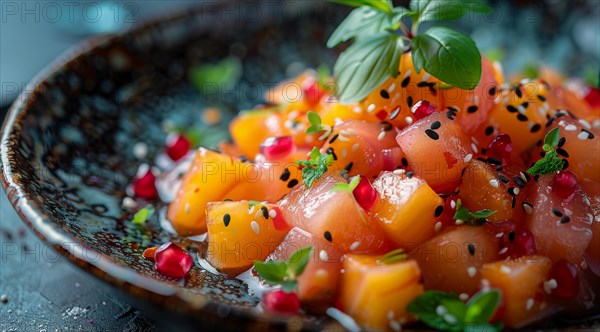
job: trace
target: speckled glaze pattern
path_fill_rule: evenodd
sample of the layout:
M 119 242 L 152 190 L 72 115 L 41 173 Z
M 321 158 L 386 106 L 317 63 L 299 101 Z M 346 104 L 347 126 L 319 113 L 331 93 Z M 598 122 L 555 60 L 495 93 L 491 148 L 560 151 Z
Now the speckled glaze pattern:
M 150 22 L 123 34 L 92 39 L 65 54 L 36 78 L 12 107 L 2 129 L 2 183 L 10 200 L 18 212 L 37 234 L 73 262 L 103 280 L 145 302 L 192 317 L 203 324 L 233 329 L 242 326 L 249 328 L 340 328 L 333 321 L 314 317 L 297 317 L 288 320 L 266 315 L 256 308 L 259 299 L 249 295 L 246 285 L 239 280 L 209 273 L 197 264 L 183 282 L 169 280 L 156 272 L 152 262 L 140 257 L 146 246 L 159 245 L 173 238 L 153 222 L 146 229 L 130 226 L 131 214 L 120 206 L 126 189 L 141 162 L 149 162 L 163 144 L 166 135 L 161 128 L 164 118 L 183 125 L 197 120 L 201 107 L 217 105 L 223 112 L 223 123 L 237 110 L 254 106 L 259 100 L 247 100 L 242 92 L 258 87 L 258 91 L 284 78 L 290 65 L 313 67 L 332 58 L 332 53 L 323 47 L 330 26 L 339 21 L 340 14 L 317 2 L 295 2 L 292 8 L 284 2 L 259 2 L 253 1 L 199 7 L 195 10 Z M 217 61 L 235 52 L 241 58 L 243 66 L 242 78 L 230 94 L 222 98 L 201 94 L 189 84 L 187 73 L 195 65 Z M 147 160 L 137 160 L 132 153 L 134 144 L 140 141 L 146 142 L 150 149 Z M 202 249 L 183 239 L 177 239 L 195 254 Z

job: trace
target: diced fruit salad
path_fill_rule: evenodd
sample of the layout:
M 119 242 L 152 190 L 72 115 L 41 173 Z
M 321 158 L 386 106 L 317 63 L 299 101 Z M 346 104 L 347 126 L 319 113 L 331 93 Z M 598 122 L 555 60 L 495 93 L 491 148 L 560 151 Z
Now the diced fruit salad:
M 185 174 L 170 188 L 175 194 L 166 211 L 166 217 L 180 236 L 206 235 L 207 250 L 203 258 L 219 272 L 234 277 L 248 272 L 263 285 L 261 309 L 281 315 L 345 313 L 366 330 L 397 330 L 406 325 L 457 331 L 476 328 L 483 330 L 524 327 L 561 312 L 590 314 L 598 311 L 600 267 L 600 106 L 596 88 L 555 74 L 516 81 L 506 81 L 499 65 L 478 54 L 481 74 L 477 85 L 468 87 L 445 83 L 447 76 L 424 64 L 416 33 L 409 32 L 413 47 L 394 54 L 396 73 L 387 76 L 361 98 L 348 97 L 348 91 L 365 92 L 344 82 L 348 71 L 334 70 L 334 78 L 309 70 L 266 93 L 267 106 L 239 113 L 228 126 L 233 141 L 221 143 L 219 151 L 200 147 L 194 150 L 184 136 L 170 136 L 164 151 Z M 143 257 L 154 260 L 158 271 L 169 278 L 183 278 L 194 265 L 193 259 L 183 249 L 170 242 L 158 248 L 147 248 Z M 144 167 L 133 181 L 134 196 L 143 201 L 157 201 L 157 168 Z M 301 98 L 285 98 L 286 85 L 302 87 Z M 137 212 L 133 222 L 144 223 L 153 209 L 149 206 Z M 386 16 L 386 8 L 358 7 L 352 15 L 367 11 Z M 372 77 L 358 75 L 354 79 L 373 85 Z

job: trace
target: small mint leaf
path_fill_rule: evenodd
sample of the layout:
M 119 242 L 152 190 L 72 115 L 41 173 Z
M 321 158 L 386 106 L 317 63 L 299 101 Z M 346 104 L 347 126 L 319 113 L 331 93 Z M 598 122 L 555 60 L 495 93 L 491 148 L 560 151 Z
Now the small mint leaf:
M 270 284 L 280 284 L 286 281 L 287 275 L 287 263 L 283 261 L 267 261 L 269 262 L 255 261 L 254 266 L 255 270 L 264 281 Z
M 563 169 L 564 165 L 564 159 L 560 158 L 555 150 L 551 150 L 545 154 L 543 158 L 539 160 L 531 167 L 526 172 L 533 176 L 540 175 L 553 174 Z
M 552 147 L 553 148 L 557 147 L 560 140 L 560 134 L 561 136 L 560 128 L 554 128 L 547 133 L 544 139 L 544 144 L 546 144 Z
M 357 187 L 360 181 L 360 176 L 354 176 L 350 182 L 349 183 L 345 182 L 340 182 L 335 185 L 330 191 L 343 191 L 352 194 L 353 190 Z
M 291 255 L 288 261 L 288 266 L 287 270 L 288 274 L 294 278 L 302 274 L 305 268 L 308 263 L 313 252 L 313 246 L 309 246 L 297 250 Z
M 501 294 L 499 290 L 495 289 L 490 289 L 488 290 L 483 290 L 475 294 L 467 303 L 467 309 L 465 315 L 465 323 L 471 324 L 476 323 L 482 324 L 484 323 L 488 323 L 493 316 L 501 300 Z

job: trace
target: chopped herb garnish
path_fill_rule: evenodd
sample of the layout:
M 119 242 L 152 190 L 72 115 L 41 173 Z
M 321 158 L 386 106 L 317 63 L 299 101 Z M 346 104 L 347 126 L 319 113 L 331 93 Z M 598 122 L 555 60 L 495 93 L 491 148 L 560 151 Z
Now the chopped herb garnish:
M 489 322 L 496 311 L 501 299 L 501 294 L 499 290 L 495 289 L 488 289 L 476 293 L 466 304 L 459 299 L 454 293 L 449 293 L 438 291 L 426 291 L 421 295 L 412 301 L 408 306 L 408 311 L 420 319 L 427 325 L 433 328 L 444 331 L 500 331 L 502 328 L 502 324 L 490 324 Z
M 284 290 L 290 291 L 296 288 L 297 284 L 297 277 L 301 275 L 309 261 L 311 255 L 313 251 L 313 246 L 309 246 L 300 249 L 294 252 L 290 257 L 288 261 L 266 261 L 268 262 L 256 261 L 254 264 L 254 268 L 262 279 L 267 283 L 273 285 L 281 285 Z
M 144 225 L 146 222 L 148 220 L 154 215 L 155 209 L 153 205 L 148 204 L 143 208 L 137 211 L 134 215 L 132 220 L 132 224 L 137 225 Z
M 555 128 L 546 134 L 544 140 L 544 144 L 542 148 L 545 152 L 544 157 L 540 159 L 531 167 L 526 172 L 530 174 L 536 176 L 555 173 L 563 169 L 565 160 L 559 157 L 556 149 L 560 140 L 560 128 Z
M 330 134 L 332 129 L 330 126 L 322 124 L 321 119 L 318 113 L 311 111 L 307 113 L 308 122 L 309 120 L 310 126 L 304 131 L 308 134 L 315 134 L 321 132 L 326 132 L 321 136 L 319 138 L 319 140 L 323 140 Z
M 296 161 L 296 165 L 302 166 L 302 175 L 305 185 L 310 188 L 315 180 L 319 179 L 328 169 L 328 167 L 332 165 L 333 161 L 333 156 L 329 154 L 321 154 L 318 148 L 314 147 L 309 156 L 310 160 L 302 160 Z
M 380 263 L 385 264 L 392 264 L 398 262 L 405 261 L 408 257 L 408 256 L 404 251 L 404 249 L 400 248 L 391 251 L 383 255 L 379 260 Z
M 262 202 L 260 201 L 253 200 L 249 200 L 248 202 L 249 208 L 251 208 L 257 205 L 262 204 Z
M 343 191 L 352 194 L 354 189 L 357 187 L 360 181 L 360 176 L 354 176 L 349 183 L 347 182 L 340 182 L 335 185 L 331 190 L 332 191 Z
M 435 21 L 456 20 L 470 11 L 484 13 L 492 11 L 485 0 L 474 0 L 458 5 L 452 1 L 412 0 L 409 7 L 393 7 L 390 0 L 333 0 L 331 1 L 356 7 L 334 32 L 328 41 L 327 46 L 332 47 L 354 38 L 354 44 L 341 54 L 333 67 L 338 86 L 337 94 L 341 102 L 348 103 L 359 102 L 389 78 L 398 76 L 399 59 L 402 53 L 412 50 L 414 68 L 417 72 L 423 69 L 428 73 L 449 85 L 471 90 L 477 86 L 481 78 L 481 56 L 473 40 L 469 37 L 455 30 L 441 26 L 434 26 L 419 35 L 419 27 L 422 22 Z M 412 22 L 412 29 L 408 28 L 403 20 L 407 16 Z
M 495 210 L 485 209 L 480 210 L 473 212 L 471 211 L 463 205 L 459 198 L 456 202 L 456 211 L 454 217 L 455 219 L 460 220 L 470 225 L 474 226 L 478 226 L 483 224 L 487 222 L 487 218 L 497 212 Z

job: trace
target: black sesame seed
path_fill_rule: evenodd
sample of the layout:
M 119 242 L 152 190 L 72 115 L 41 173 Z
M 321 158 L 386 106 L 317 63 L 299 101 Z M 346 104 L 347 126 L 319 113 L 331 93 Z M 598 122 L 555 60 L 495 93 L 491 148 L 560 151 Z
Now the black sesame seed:
M 285 168 L 283 172 L 280 177 L 280 180 L 283 181 L 288 181 L 290 177 L 291 174 L 288 168 Z
M 420 81 L 422 82 L 417 83 L 417 87 L 422 87 L 429 86 L 429 82 L 425 81 Z
M 473 113 L 477 112 L 478 108 L 477 106 L 473 105 L 467 108 L 467 110 L 468 113 Z
M 408 107 L 412 107 L 413 105 L 413 100 L 412 96 L 408 96 L 407 98 L 407 102 L 406 100 Z
M 294 187 L 298 184 L 298 180 L 296 179 L 292 179 L 292 180 L 288 182 L 287 186 L 288 188 L 292 188 Z
M 327 241 L 332 242 L 332 236 L 330 232 L 329 231 L 325 231 L 324 233 L 324 237 Z
M 537 95 L 537 97 L 541 102 L 542 100 L 542 102 L 546 100 L 546 98 L 542 95 Z
M 395 108 L 390 115 L 389 118 L 391 120 L 395 119 L 399 114 L 400 112 L 400 106 L 399 106 Z
M 567 158 L 569 157 L 569 155 L 567 151 L 562 148 L 558 148 L 556 151 L 559 155 L 564 157 Z
M 485 128 L 485 135 L 488 136 L 492 135 L 494 131 L 494 127 L 493 126 L 489 126 Z
M 329 143 L 330 144 L 334 143 L 339 136 L 340 135 L 336 133 L 330 140 Z
M 475 248 L 474 244 L 470 243 L 467 246 L 468 250 L 470 255 L 473 256 L 475 255 Z
M 382 121 L 378 124 L 382 125 L 383 132 L 384 131 L 391 131 L 393 129 L 393 125 L 390 123 L 386 121 Z
M 537 132 L 541 129 L 541 125 L 536 123 L 537 124 L 535 124 L 530 128 L 530 132 L 532 133 L 536 133 Z
M 517 108 L 511 105 L 507 105 L 506 108 L 510 113 L 516 113 L 518 112 Z
M 337 160 L 338 159 L 336 154 L 335 153 L 333 148 L 329 147 L 326 151 L 326 153 L 332 155 L 333 159 L 333 160 Z
M 520 84 L 516 86 L 514 90 L 515 90 L 516 95 L 520 98 L 522 98 L 522 92 L 520 88 Z
M 440 205 L 441 206 L 437 206 L 434 212 L 434 215 L 437 219 L 437 217 L 441 216 L 442 212 L 443 214 L 444 208 L 444 207 Z
M 345 167 L 344 169 L 348 172 L 350 172 L 350 170 L 351 170 L 353 166 L 353 162 L 349 162 Z
M 225 227 L 228 227 L 229 223 L 230 225 L 231 218 L 229 214 L 225 214 L 224 213 L 223 220 Z
M 563 161 L 563 166 L 562 170 L 564 170 L 568 168 L 569 166 L 569 161 L 567 159 L 563 159 L 564 163 Z
M 264 220 L 265 219 L 269 219 L 269 212 L 267 207 L 265 206 L 261 206 L 261 211 L 263 215 Z
M 531 177 L 526 173 L 522 172 L 521 173 L 525 178 L 527 182 L 530 181 Z
M 524 108 L 527 109 L 529 105 L 529 103 L 528 102 L 524 102 L 520 105 Z
M 434 131 L 430 129 L 426 129 L 425 132 L 428 137 L 434 140 L 438 140 L 439 139 L 439 135 Z
M 558 217 L 562 217 L 563 215 L 563 213 L 558 209 L 554 207 L 552 209 L 553 214 Z
M 489 95 L 493 96 L 494 95 L 495 95 L 497 91 L 496 88 L 497 87 L 493 87 L 488 90 Z
M 499 166 L 496 166 L 496 171 L 499 172 L 503 171 L 503 167 L 501 165 L 497 165 Z
M 411 171 L 407 172 L 406 173 L 407 178 L 409 178 L 409 179 L 413 177 L 414 175 L 415 174 Z
M 515 196 L 516 196 L 515 189 L 517 188 L 513 187 L 509 187 L 508 190 L 507 190 L 510 195 Z
M 563 216 L 560 220 L 561 224 L 565 224 L 570 222 L 570 217 L 568 216 Z
M 389 94 L 386 90 L 382 89 L 381 91 L 380 89 L 380 93 L 381 97 L 385 99 L 389 99 L 390 98 Z
M 405 88 L 409 83 L 410 81 L 410 76 L 407 76 L 401 83 L 401 87 Z
M 226 198 L 222 201 L 228 202 L 232 202 L 233 200 L 229 198 Z
M 486 148 L 482 148 L 480 149 L 481 153 L 481 154 L 485 155 L 487 153 L 487 149 Z
M 519 176 L 515 176 L 514 178 L 514 182 L 521 188 L 524 188 L 526 186 L 526 182 Z
M 441 125 L 440 121 L 434 121 L 431 125 L 430 127 L 432 130 L 436 130 L 440 128 L 441 126 Z
M 514 209 L 516 205 L 516 197 L 514 196 L 512 196 L 511 208 L 512 208 Z
M 547 128 L 547 127 L 551 126 L 554 121 L 555 118 L 554 117 L 550 117 L 546 123 L 545 127 Z
M 585 129 L 580 130 L 583 132 L 586 132 L 588 135 L 588 139 L 594 139 L 595 137 L 592 132 L 589 131 Z
M 517 115 L 517 119 L 520 121 L 524 122 L 528 121 L 528 117 L 527 116 L 520 113 L 518 114 Z
M 502 174 L 499 174 L 498 177 L 501 182 L 508 184 L 510 182 L 508 178 Z
M 402 166 L 404 167 L 408 167 L 408 162 L 406 158 L 404 157 L 402 157 L 401 162 Z
M 514 242 L 515 238 L 515 233 L 514 231 L 510 231 L 508 234 L 508 238 L 509 242 L 512 242 L 510 243 Z
M 486 160 L 487 163 L 495 165 L 501 165 L 502 163 L 501 161 L 495 158 L 490 157 L 489 156 Z

